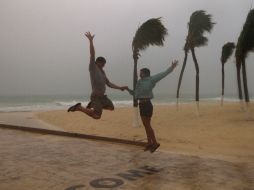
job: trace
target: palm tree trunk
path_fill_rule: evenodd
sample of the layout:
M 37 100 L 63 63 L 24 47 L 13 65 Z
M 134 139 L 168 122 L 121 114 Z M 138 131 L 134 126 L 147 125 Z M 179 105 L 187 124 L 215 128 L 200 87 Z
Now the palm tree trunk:
M 139 124 L 138 109 L 138 103 L 133 94 L 133 102 L 134 114 L 133 123 L 133 127 L 137 127 L 141 126 Z M 133 79 L 133 90 L 135 90 L 137 82 L 138 77 L 137 76 L 137 65 L 138 59 L 136 55 L 133 55 L 134 59 L 134 64 Z
M 245 102 L 249 102 L 249 95 L 248 91 L 247 78 L 246 70 L 245 59 L 242 61 L 242 68 L 243 82 L 244 90 L 245 98 Z
M 137 59 L 134 59 L 134 64 L 133 79 L 133 90 L 135 90 L 137 82 Z M 136 99 L 135 98 L 133 94 L 133 106 L 136 107 L 137 107 L 138 104 Z
M 241 68 L 241 63 L 237 63 L 236 65 L 237 69 L 237 78 L 238 90 L 238 94 L 240 103 L 240 107 L 243 112 L 244 109 L 243 98 L 242 94 L 241 79 L 241 72 L 240 74 Z
M 222 88 L 221 101 L 221 106 L 223 106 L 224 92 L 224 88 L 225 78 L 224 67 L 224 63 L 222 63 Z
M 246 68 L 245 59 L 243 59 L 242 64 L 242 71 L 243 79 L 244 93 L 245 97 L 246 109 L 246 116 L 247 120 L 251 120 L 251 115 L 249 105 L 249 95 L 248 91 L 247 78 Z
M 185 68 L 187 60 L 188 55 L 188 51 L 186 49 L 185 51 L 185 55 L 184 60 L 181 71 L 179 78 L 177 90 L 177 97 L 176 95 L 177 101 L 177 105 L 176 103 L 177 107 L 177 111 L 179 107 L 179 93 L 182 80 L 183 75 Z
M 196 98 L 197 112 L 197 116 L 201 115 L 199 113 L 199 68 L 198 63 L 196 57 L 194 48 L 191 48 L 191 51 L 193 59 L 195 65 L 196 73 Z

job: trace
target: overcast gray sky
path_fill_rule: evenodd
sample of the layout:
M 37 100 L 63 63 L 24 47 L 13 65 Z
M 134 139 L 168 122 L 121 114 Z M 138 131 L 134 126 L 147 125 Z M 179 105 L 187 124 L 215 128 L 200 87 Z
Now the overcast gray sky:
M 212 19 L 216 24 L 211 34 L 207 34 L 209 41 L 207 46 L 195 49 L 200 67 L 200 94 L 220 94 L 221 88 L 221 69 L 220 58 L 222 45 L 229 41 L 236 42 L 251 6 L 251 0 L 124 0 L 0 0 L 0 95 L 84 94 L 90 93 L 91 89 L 88 69 L 89 57 L 89 50 L 88 41 L 84 35 L 87 30 L 95 34 L 94 42 L 97 56 L 105 56 L 107 60 L 105 70 L 109 79 L 115 84 L 132 86 L 133 63 L 131 45 L 133 37 L 137 29 L 142 23 L 151 18 L 162 17 L 162 21 L 170 34 L 166 37 L 164 47 L 150 47 L 146 50 L 141 52 L 138 68 L 146 67 L 150 68 L 152 75 L 165 70 L 173 59 L 179 59 L 179 65 L 173 73 L 157 85 L 155 91 L 174 94 L 182 64 L 184 54 L 183 49 L 187 32 L 187 25 L 190 16 L 194 11 L 202 9 L 213 15 Z M 195 94 L 195 73 L 194 66 L 191 56 L 189 56 L 182 84 L 181 93 Z M 225 69 L 226 79 L 226 94 L 237 94 L 236 85 L 236 74 L 234 58 L 232 57 L 228 62 Z M 254 72 L 254 52 L 248 56 L 247 65 L 249 88 L 250 93 L 254 95 L 254 75 L 250 72 Z M 117 91 L 108 89 L 109 94 Z

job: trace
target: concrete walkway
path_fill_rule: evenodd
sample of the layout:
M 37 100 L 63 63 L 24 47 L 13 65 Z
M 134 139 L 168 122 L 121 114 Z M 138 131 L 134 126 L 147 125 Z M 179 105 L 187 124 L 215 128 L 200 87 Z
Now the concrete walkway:
M 131 190 L 212 190 L 254 190 L 254 163 L 245 163 L 233 162 L 189 156 L 178 155 L 167 152 L 159 151 L 152 154 L 148 152 L 144 152 L 140 146 L 126 145 L 82 139 L 50 135 L 40 134 L 8 129 L 0 129 L 0 190 L 93 190 L 98 189 Z
M 63 130 L 53 125 L 51 125 L 38 119 L 35 113 L 36 112 L 1 112 L 0 115 L 0 125 L 3 124 L 14 125 L 30 127 L 42 129 L 49 129 L 54 130 L 63 131 Z

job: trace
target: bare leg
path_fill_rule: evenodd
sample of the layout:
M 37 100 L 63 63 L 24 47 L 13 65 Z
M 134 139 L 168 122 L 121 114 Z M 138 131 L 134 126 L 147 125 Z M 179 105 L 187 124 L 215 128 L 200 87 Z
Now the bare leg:
M 154 144 L 158 144 L 155 136 L 154 131 L 151 126 L 151 119 L 150 117 L 146 117 L 142 116 L 142 118 L 141 116 L 142 122 L 145 128 L 148 142 L 148 145 Z
M 90 108 L 85 108 L 81 106 L 78 106 L 76 109 L 76 111 L 80 111 L 95 119 L 99 119 L 102 117 L 94 113 L 94 110 Z

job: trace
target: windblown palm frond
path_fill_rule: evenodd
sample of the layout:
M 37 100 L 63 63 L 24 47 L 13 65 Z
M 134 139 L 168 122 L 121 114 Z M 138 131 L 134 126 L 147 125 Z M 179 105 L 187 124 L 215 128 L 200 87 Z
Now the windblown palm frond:
M 210 32 L 212 30 L 214 22 L 213 24 L 211 20 L 211 15 L 206 13 L 204 10 L 198 10 L 200 11 L 196 11 L 191 15 L 190 20 L 189 24 L 188 22 L 189 30 L 194 33 L 200 34 L 202 35 L 205 31 Z
M 204 46 L 208 44 L 208 38 L 204 36 L 194 36 L 192 39 L 192 41 L 195 45 L 195 47 L 199 47 Z
M 243 27 L 243 32 L 242 45 L 242 49 L 244 58 L 246 58 L 248 54 L 250 51 L 254 51 L 254 9 L 250 11 L 248 15 L 245 23 Z
M 132 45 L 133 51 L 137 51 L 146 49 L 149 45 L 152 45 L 163 46 L 164 39 L 167 34 L 168 34 L 167 30 L 161 22 L 161 17 L 159 18 L 154 18 L 150 19 L 141 25 L 136 32 L 136 33 L 133 39 Z
M 235 47 L 235 44 L 233 42 L 229 42 L 223 45 L 225 46 L 222 47 L 221 62 L 223 64 L 225 64 L 228 59 L 232 54 Z
M 191 15 L 190 20 L 188 24 L 188 34 L 187 39 L 188 47 L 198 47 L 202 46 L 207 45 L 208 40 L 207 38 L 203 36 L 205 32 L 211 32 L 212 29 L 215 23 L 212 22 L 212 16 L 209 14 L 205 14 L 207 13 L 203 10 L 198 10 L 200 11 L 196 11 Z
M 239 63 L 244 59 L 246 58 L 249 52 L 254 50 L 254 9 L 253 9 L 249 12 L 244 25 L 237 42 L 235 55 L 236 59 L 236 62 Z

